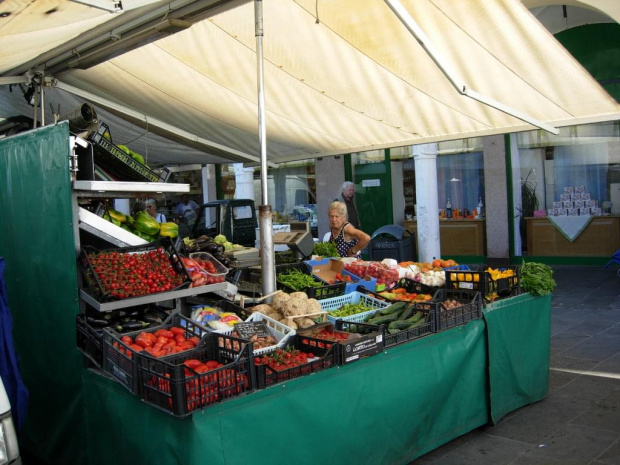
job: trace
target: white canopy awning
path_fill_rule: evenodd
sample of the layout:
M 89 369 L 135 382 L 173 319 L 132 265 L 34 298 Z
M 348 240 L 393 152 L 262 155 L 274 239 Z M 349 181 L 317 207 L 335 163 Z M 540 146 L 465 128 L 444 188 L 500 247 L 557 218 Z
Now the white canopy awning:
M 206 163 L 215 160 L 256 161 L 259 152 L 254 15 L 253 2 L 160 2 L 116 14 L 72 2 L 45 0 L 26 2 L 8 0 L 1 5 L 10 14 L 0 20 L 0 84 L 31 69 L 50 74 L 65 88 L 82 92 L 76 102 L 87 101 L 89 93 L 100 98 L 93 104 L 102 115 L 115 114 L 136 126 L 188 144 L 193 149 L 184 154 L 161 153 L 151 146 L 151 163 Z M 461 94 L 384 1 L 269 0 L 263 2 L 264 26 L 263 46 L 268 161 L 275 163 L 330 155 L 535 129 L 530 123 Z M 620 107 L 554 38 L 519 0 L 402 0 L 404 6 L 438 54 L 467 88 L 522 114 L 555 127 L 620 119 Z M 29 109 L 18 91 L 0 85 L 0 116 L 7 117 L 19 107 L 22 114 Z M 587 5 L 617 19 L 619 3 L 593 0 L 567 3 Z M 45 91 L 46 107 L 66 100 L 66 92 L 52 86 Z M 121 55 L 110 46 L 89 56 L 89 48 L 109 44 L 126 47 L 152 41 Z M 537 0 L 523 0 L 533 7 L 540 6 Z M 117 144 L 119 131 L 111 125 Z M 152 39 L 179 30 L 156 41 Z

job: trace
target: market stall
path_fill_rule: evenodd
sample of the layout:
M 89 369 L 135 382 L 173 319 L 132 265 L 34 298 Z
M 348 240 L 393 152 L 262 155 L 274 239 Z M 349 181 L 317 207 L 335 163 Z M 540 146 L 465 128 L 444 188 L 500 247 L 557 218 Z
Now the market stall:
M 1 205 L 7 211 L 17 208 L 24 213 L 11 215 L 12 227 L 3 229 L 1 253 L 6 257 L 8 286 L 12 308 L 28 309 L 15 313 L 17 349 L 21 356 L 24 378 L 31 392 L 29 411 L 23 436 L 24 448 L 46 461 L 56 460 L 65 463 L 133 463 L 172 457 L 183 463 L 208 463 L 290 462 L 290 451 L 295 449 L 295 460 L 307 457 L 309 463 L 331 462 L 334 456 L 344 463 L 406 463 L 414 458 L 505 413 L 544 396 L 548 387 L 544 362 L 549 352 L 548 320 L 551 300 L 524 294 L 487 304 L 484 319 L 480 319 L 479 291 L 492 295 L 490 287 L 472 290 L 469 316 L 451 326 L 430 326 L 432 331 L 403 330 L 408 337 L 358 361 L 326 365 L 323 370 L 255 390 L 249 369 L 240 390 L 231 391 L 231 385 L 218 386 L 232 396 L 202 406 L 194 413 L 180 419 L 148 404 L 139 391 L 132 393 L 133 384 L 115 379 L 107 377 L 105 370 L 86 369 L 75 344 L 76 320 L 86 304 L 100 312 L 121 310 L 133 304 L 124 299 L 102 302 L 81 287 L 76 262 L 82 248 L 76 204 L 80 196 L 103 195 L 107 192 L 79 193 L 72 189 L 66 162 L 70 152 L 68 129 L 62 124 L 17 137 L 1 144 L 6 163 L 0 175 L 11 203 Z M 177 301 L 171 311 L 184 313 L 186 298 L 225 286 L 223 282 L 200 287 L 162 291 L 132 298 L 146 304 L 169 298 Z M 378 284 L 394 284 L 393 269 L 381 264 L 366 264 Z M 469 272 L 455 268 L 455 283 L 476 286 L 486 271 Z M 535 356 L 526 356 L 517 342 L 524 330 L 535 343 L 530 345 Z M 41 188 L 33 196 L 19 180 L 25 177 Z M 502 376 L 502 362 L 511 359 L 514 370 L 509 378 Z M 49 210 L 54 206 L 54 216 L 39 213 L 42 199 Z M 43 321 L 52 323 L 53 331 L 36 331 Z M 425 315 L 435 314 L 430 306 Z M 36 280 L 37 292 L 31 290 Z M 28 228 L 30 236 L 22 234 Z

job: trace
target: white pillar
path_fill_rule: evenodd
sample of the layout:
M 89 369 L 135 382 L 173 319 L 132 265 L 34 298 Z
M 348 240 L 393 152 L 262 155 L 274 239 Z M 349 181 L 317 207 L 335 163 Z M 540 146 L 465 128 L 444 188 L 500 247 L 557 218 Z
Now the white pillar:
M 418 261 L 423 262 L 432 262 L 433 258 L 441 258 L 438 204 L 437 173 L 437 166 L 436 162 L 438 150 L 436 143 L 416 145 L 412 147 L 415 166 L 416 190 L 417 216 L 417 223 Z
M 255 200 L 254 181 L 253 177 L 254 171 L 254 167 L 244 167 L 242 163 L 234 163 L 233 165 L 235 176 L 235 199 L 248 199 Z

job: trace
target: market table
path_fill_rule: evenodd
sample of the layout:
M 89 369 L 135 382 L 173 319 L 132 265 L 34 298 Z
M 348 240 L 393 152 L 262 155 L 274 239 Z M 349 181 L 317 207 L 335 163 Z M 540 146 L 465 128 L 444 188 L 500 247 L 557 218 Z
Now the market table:
M 505 413 L 544 397 L 548 384 L 550 299 L 524 295 L 491 304 L 484 312 L 485 318 L 385 350 L 381 354 L 341 367 L 333 368 L 268 388 L 212 407 L 185 419 L 178 419 L 145 404 L 116 383 L 93 371 L 84 371 L 85 405 L 90 441 L 88 448 L 89 464 L 103 463 L 263 464 L 404 464 L 457 437 L 501 417 Z

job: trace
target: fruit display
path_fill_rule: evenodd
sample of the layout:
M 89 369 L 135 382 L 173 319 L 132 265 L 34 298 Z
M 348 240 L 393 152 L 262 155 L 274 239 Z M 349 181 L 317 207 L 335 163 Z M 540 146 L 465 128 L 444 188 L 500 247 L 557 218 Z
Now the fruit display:
M 125 351 L 125 353 L 130 359 L 132 356 L 132 352 L 138 352 L 145 351 L 154 357 L 160 357 L 181 352 L 195 348 L 201 342 L 198 337 L 188 335 L 185 329 L 177 326 L 173 326 L 166 329 L 160 328 L 153 332 L 143 331 L 139 333 L 134 337 L 127 335 L 120 336 L 120 340 L 124 345 L 114 342 L 113 347 L 121 352 Z M 131 349 L 130 352 L 127 348 Z
M 167 237 L 174 238 L 178 237 L 178 224 L 173 222 L 159 223 L 149 214 L 145 211 L 138 212 L 135 218 L 130 215 L 125 215 L 124 213 L 108 207 L 103 216 L 103 218 L 145 240 L 148 242 L 152 242 L 156 240 L 160 237 Z

